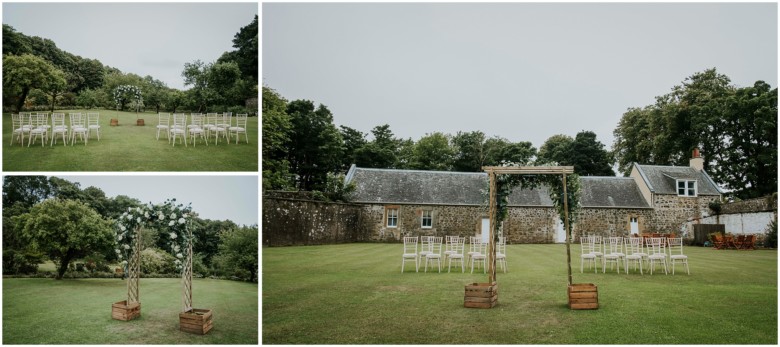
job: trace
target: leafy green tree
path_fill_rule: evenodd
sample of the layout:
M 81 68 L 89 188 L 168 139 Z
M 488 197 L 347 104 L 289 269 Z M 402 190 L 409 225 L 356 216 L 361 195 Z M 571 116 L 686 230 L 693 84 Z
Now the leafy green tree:
M 21 204 L 25 211 L 34 205 L 52 196 L 53 191 L 49 181 L 45 176 L 3 176 L 2 200 L 3 205 L 7 207 L 17 203 Z
M 421 138 L 415 145 L 413 153 L 412 168 L 416 169 L 442 171 L 447 171 L 451 169 L 454 155 L 454 150 L 450 147 L 448 137 L 441 132 L 437 132 L 427 135 Z
M 556 134 L 547 139 L 539 149 L 537 159 L 537 163 L 542 164 L 548 164 L 557 163 L 560 165 L 569 165 L 571 148 L 574 139 L 569 136 L 561 134 Z
M 258 252 L 258 229 L 256 225 L 251 227 L 241 227 L 225 231 L 220 234 L 219 254 L 215 258 L 215 262 L 223 274 L 230 276 L 234 276 L 246 278 L 253 283 L 256 279 L 257 271 L 259 263 Z
M 414 155 L 415 142 L 410 138 L 405 139 L 397 139 L 397 149 L 394 163 L 391 168 L 402 169 L 411 169 Z
M 12 55 L 32 54 L 32 50 L 27 37 L 23 34 L 17 31 L 12 27 L 6 24 L 3 24 L 2 41 L 2 51 L 3 55 L 11 54 Z
M 61 71 L 57 69 L 54 69 L 49 77 L 47 84 L 47 88 L 48 95 L 51 99 L 51 106 L 50 111 L 54 113 L 55 105 L 56 101 L 58 97 L 63 95 L 66 91 L 67 86 L 67 82 L 65 78 L 65 74 Z
M 266 86 L 263 86 L 262 121 L 262 128 L 263 134 L 262 138 L 263 182 L 263 190 L 276 190 L 289 188 L 293 186 L 290 170 L 290 164 L 287 157 L 288 152 L 287 147 L 290 141 L 290 134 L 292 127 L 290 116 L 286 113 L 287 101 L 274 90 Z
M 144 83 L 142 87 L 143 91 L 145 104 L 149 106 L 155 107 L 155 113 L 160 113 L 160 108 L 166 101 L 168 94 L 167 89 L 168 89 L 164 82 L 155 79 L 151 76 L 144 76 Z
M 193 102 L 199 113 L 201 113 L 205 111 L 209 105 L 213 105 L 218 100 L 219 96 L 213 88 L 209 88 L 209 73 L 210 65 L 198 60 L 191 63 L 186 63 L 182 75 L 185 79 L 184 84 L 186 86 L 192 86 L 187 92 Z
M 174 89 L 170 89 L 165 96 L 165 100 L 164 101 L 169 109 L 171 109 L 171 112 L 176 113 L 176 109 L 186 104 L 187 100 L 187 96 L 186 93 L 179 90 Z
M 85 89 L 80 92 L 76 98 L 76 105 L 82 107 L 90 109 L 105 104 L 105 95 L 101 95 L 99 90 L 93 89 Z
M 355 162 L 357 166 L 371 168 L 393 168 L 394 164 L 397 160 L 398 146 L 399 142 L 395 137 L 388 124 L 384 124 L 373 128 L 371 132 L 374 139 L 355 151 Z
M 16 112 L 21 111 L 27 97 L 31 90 L 36 89 L 46 90 L 48 88 L 56 69 L 52 64 L 43 59 L 30 54 L 25 54 L 20 56 L 8 55 L 3 55 L 3 94 L 5 99 L 9 101 L 15 99 Z
M 596 139 L 596 133 L 589 131 L 581 131 L 576 135 L 574 140 L 571 145 L 570 162 L 574 167 L 575 173 L 581 176 L 614 176 L 615 174 L 612 168 L 612 162 L 610 154 L 604 149 L 604 145 Z
M 305 100 L 296 100 L 288 103 L 286 113 L 290 116 L 291 124 L 290 143 L 287 152 L 291 170 L 296 176 L 296 184 L 299 189 L 309 191 L 322 189 L 326 182 L 327 173 L 337 171 L 341 165 L 342 145 L 342 137 L 334 125 L 332 115 L 325 105 L 319 105 L 316 109 L 311 101 Z
M 343 144 L 344 152 L 341 170 L 345 172 L 350 168 L 352 164 L 357 164 L 357 152 L 369 142 L 365 139 L 367 135 L 355 129 L 342 125 L 340 128 L 340 132 L 344 143 Z
M 256 15 L 251 23 L 246 26 L 241 28 L 235 35 L 233 39 L 233 46 L 237 50 L 224 53 L 217 62 L 226 62 L 231 61 L 237 63 L 242 75 L 250 78 L 255 86 L 258 82 L 258 59 L 259 55 L 258 50 L 258 16 Z
M 453 160 L 453 170 L 461 172 L 481 172 L 485 162 L 485 158 L 486 154 L 484 148 L 486 139 L 484 133 L 480 131 L 474 131 L 470 132 L 458 132 L 451 140 L 451 144 L 455 152 Z
M 58 267 L 56 279 L 61 279 L 72 260 L 87 256 L 94 252 L 103 252 L 111 248 L 115 242 L 114 235 L 110 222 L 106 221 L 96 212 L 84 203 L 72 200 L 50 199 L 33 206 L 29 212 L 19 217 L 18 223 L 23 226 L 23 235 L 29 239 L 34 247 L 49 257 Z
M 22 228 L 17 225 L 16 219 L 29 211 L 32 206 L 51 196 L 51 187 L 45 176 L 5 176 L 3 180 L 2 199 L 3 208 L 2 213 L 3 218 L 2 231 L 3 253 L 3 274 L 18 274 L 35 272 L 39 263 L 43 261 L 43 255 L 30 246 L 30 241 L 22 232 Z

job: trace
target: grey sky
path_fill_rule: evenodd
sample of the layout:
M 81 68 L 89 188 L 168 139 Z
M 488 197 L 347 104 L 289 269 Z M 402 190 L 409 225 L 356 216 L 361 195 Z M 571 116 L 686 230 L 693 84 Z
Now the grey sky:
M 249 225 L 258 224 L 258 176 L 100 176 L 91 175 L 83 176 L 56 175 L 71 182 L 79 182 L 82 189 L 92 186 L 99 188 L 109 197 L 114 197 L 118 195 L 125 195 L 139 200 L 143 203 L 163 203 L 170 198 L 176 198 L 178 203 L 186 204 L 191 203 L 193 210 L 199 214 L 200 218 L 216 220 L 230 220 L 240 225 Z
M 513 141 L 531 141 L 537 148 L 553 134 L 575 135 L 581 130 L 593 130 L 608 149 L 612 146 L 614 129 L 627 108 L 648 106 L 692 74 L 714 67 L 738 86 L 749 86 L 759 79 L 777 87 L 777 3 L 730 4 L 720 3 L 669 4 L 608 3 L 401 4 L 350 4 L 264 3 L 262 13 L 262 81 L 289 100 L 306 99 L 326 105 L 334 115 L 334 122 L 368 133 L 374 126 L 388 123 L 396 136 L 417 140 L 427 133 L 482 130 L 487 136 L 501 136 Z
M 13 3 L 3 3 L 3 23 L 8 24 L 28 36 L 37 36 L 50 39 L 61 49 L 84 58 L 98 59 L 105 65 L 115 67 L 126 73 L 134 73 L 143 76 L 149 75 L 166 83 L 169 87 L 183 89 L 184 80 L 181 76 L 185 63 L 199 59 L 207 63 L 216 61 L 224 52 L 233 50 L 232 39 L 241 27 L 248 25 L 258 13 L 258 2 L 237 3 Z

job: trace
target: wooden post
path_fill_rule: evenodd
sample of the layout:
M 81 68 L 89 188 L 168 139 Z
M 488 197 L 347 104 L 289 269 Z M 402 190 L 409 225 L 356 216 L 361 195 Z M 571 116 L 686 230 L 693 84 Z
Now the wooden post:
M 568 276 L 568 283 L 571 287 L 572 283 L 571 261 L 570 244 L 570 237 L 571 237 L 569 229 L 568 203 L 567 186 L 566 177 L 566 173 L 562 174 L 564 201 L 564 223 L 566 239 L 567 262 Z
M 496 281 L 495 256 L 495 247 L 494 230 L 496 226 L 496 216 L 497 209 L 496 202 L 497 195 L 496 188 L 496 173 L 492 170 L 489 171 L 490 191 L 490 199 L 489 216 L 490 220 L 489 229 L 489 241 L 488 245 L 489 247 L 488 251 L 489 259 L 489 277 L 488 284 L 490 285 Z
M 191 230 L 187 227 L 188 237 L 188 250 L 186 258 L 182 265 L 183 266 L 182 279 L 182 284 L 183 288 L 182 297 L 183 312 L 187 312 L 192 310 L 192 234 Z

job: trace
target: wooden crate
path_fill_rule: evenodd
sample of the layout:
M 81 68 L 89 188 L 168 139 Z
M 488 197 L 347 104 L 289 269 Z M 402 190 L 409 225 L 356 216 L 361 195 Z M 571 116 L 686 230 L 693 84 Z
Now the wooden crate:
M 119 302 L 112 304 L 112 318 L 117 320 L 128 321 L 136 318 L 140 316 L 140 303 L 131 303 L 129 306 L 127 303 L 127 299 Z
M 180 330 L 191 333 L 203 335 L 209 332 L 213 326 L 212 315 L 212 311 L 208 309 L 191 309 L 190 311 L 179 313 L 180 321 Z
M 497 298 L 498 292 L 497 283 L 493 282 L 492 284 L 488 283 L 473 283 L 465 286 L 464 307 L 469 308 L 493 308 L 497 303 Z
M 599 308 L 598 299 L 598 291 L 596 285 L 588 283 L 583 283 L 579 284 L 572 284 L 568 286 L 568 304 L 570 309 L 574 310 L 597 309 Z

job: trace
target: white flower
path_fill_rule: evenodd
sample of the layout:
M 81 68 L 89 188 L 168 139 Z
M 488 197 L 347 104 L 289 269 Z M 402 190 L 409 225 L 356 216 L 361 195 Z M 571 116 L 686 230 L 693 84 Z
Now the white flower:
M 181 263 L 181 261 L 177 259 L 175 260 L 175 264 L 177 264 L 177 265 Z
M 127 261 L 125 260 L 126 261 L 122 261 L 122 263 L 123 265 L 127 265 Z
M 176 219 L 176 214 L 174 213 L 173 212 L 170 216 L 171 219 Z
M 132 212 L 132 207 L 128 207 L 128 212 Z
M 121 254 L 118 254 L 118 259 L 122 259 L 123 258 Z
M 118 249 L 115 249 L 115 251 L 118 255 L 119 254 L 122 252 Z
M 164 214 L 162 213 L 161 212 L 158 216 L 159 220 L 164 220 L 165 218 Z
M 183 255 L 181 253 L 177 253 L 176 257 L 179 258 L 183 258 Z
M 173 232 L 172 231 L 169 235 L 171 239 L 175 239 L 177 238 L 177 234 Z
M 121 235 L 117 236 L 117 241 L 121 241 L 123 239 L 124 235 L 125 234 L 119 234 Z
M 173 247 L 174 251 L 175 252 L 179 252 L 180 250 L 180 246 L 178 245 L 176 245 Z
M 127 219 L 130 220 L 134 219 L 133 218 L 133 216 L 131 215 L 127 215 Z
M 173 220 L 171 220 L 168 225 L 171 226 L 173 226 L 175 223 L 175 221 Z
M 179 218 L 178 222 L 180 223 L 178 224 L 183 224 L 185 223 L 185 219 L 183 218 Z
M 122 217 L 126 216 L 127 214 L 127 212 L 124 212 L 122 215 Z
M 148 212 L 144 212 L 145 219 L 146 217 L 148 220 L 149 216 L 149 213 Z
M 141 217 L 138 217 L 137 220 L 138 223 L 141 223 L 142 220 Z
M 129 250 L 130 248 L 130 246 L 126 244 L 124 244 L 123 247 L 125 250 Z
M 184 214 L 183 215 L 184 218 L 188 218 L 189 215 L 186 213 Z
M 120 224 L 119 226 L 120 230 L 124 232 L 126 229 L 126 227 L 124 225 Z

